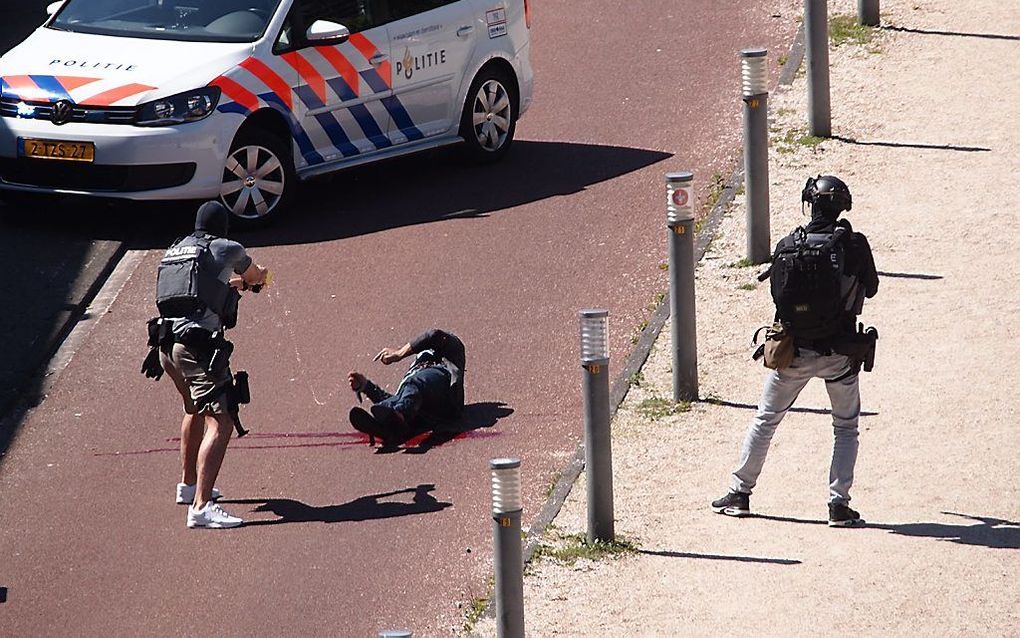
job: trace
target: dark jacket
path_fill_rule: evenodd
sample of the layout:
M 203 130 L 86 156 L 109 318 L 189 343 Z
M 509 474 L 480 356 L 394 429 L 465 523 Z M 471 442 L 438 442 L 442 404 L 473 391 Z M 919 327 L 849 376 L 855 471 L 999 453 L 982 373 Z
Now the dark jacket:
M 429 367 L 439 366 L 449 372 L 450 382 L 448 397 L 448 406 L 444 414 L 432 415 L 443 418 L 456 419 L 462 414 L 464 405 L 464 378 L 466 362 L 465 345 L 456 335 L 439 329 L 432 329 L 422 333 L 409 342 L 415 359 L 404 376 L 401 386 L 418 372 Z M 373 382 L 368 380 L 363 392 L 375 404 L 394 396 Z

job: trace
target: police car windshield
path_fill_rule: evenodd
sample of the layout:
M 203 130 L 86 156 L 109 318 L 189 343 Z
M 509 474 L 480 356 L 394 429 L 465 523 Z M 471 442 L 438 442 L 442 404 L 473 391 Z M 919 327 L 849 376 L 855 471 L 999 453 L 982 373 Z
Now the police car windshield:
M 53 29 L 83 33 L 167 40 L 214 42 L 253 42 L 263 35 L 281 0 L 68 0 L 48 26 Z

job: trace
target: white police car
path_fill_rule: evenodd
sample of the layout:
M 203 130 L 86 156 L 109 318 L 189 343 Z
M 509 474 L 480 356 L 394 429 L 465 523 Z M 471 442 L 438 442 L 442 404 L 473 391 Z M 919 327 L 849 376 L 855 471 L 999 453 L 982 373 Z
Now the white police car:
M 284 208 L 299 180 L 376 160 L 460 142 L 478 161 L 495 161 L 512 143 L 517 119 L 531 104 L 533 79 L 529 58 L 529 0 L 67 0 L 50 5 L 48 21 L 0 61 L 0 191 L 95 195 L 139 200 L 220 199 L 241 219 L 260 220 Z

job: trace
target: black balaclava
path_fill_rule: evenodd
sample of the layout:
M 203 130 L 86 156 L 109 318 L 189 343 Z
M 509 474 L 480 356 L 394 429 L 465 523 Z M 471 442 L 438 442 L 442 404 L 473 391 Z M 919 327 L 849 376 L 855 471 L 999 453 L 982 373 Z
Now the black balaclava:
M 195 232 L 218 237 L 226 237 L 229 229 L 229 212 L 219 201 L 210 201 L 201 205 L 197 212 L 195 224 Z

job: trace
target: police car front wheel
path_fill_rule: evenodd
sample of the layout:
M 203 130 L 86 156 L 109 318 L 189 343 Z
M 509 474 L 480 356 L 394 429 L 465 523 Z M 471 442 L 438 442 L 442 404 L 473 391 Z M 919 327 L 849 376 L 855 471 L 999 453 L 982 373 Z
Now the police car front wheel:
M 289 167 L 289 158 L 282 149 L 282 144 L 268 135 L 245 135 L 239 137 L 228 156 L 224 167 L 220 195 L 223 204 L 231 211 L 235 218 L 249 222 L 265 221 L 283 208 L 285 198 L 293 187 L 293 172 Z

